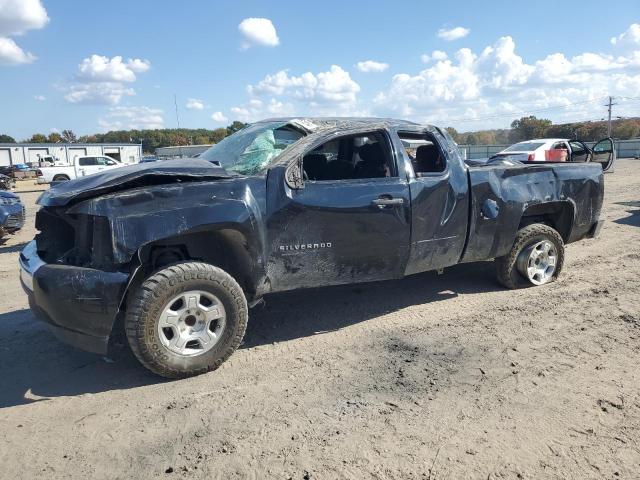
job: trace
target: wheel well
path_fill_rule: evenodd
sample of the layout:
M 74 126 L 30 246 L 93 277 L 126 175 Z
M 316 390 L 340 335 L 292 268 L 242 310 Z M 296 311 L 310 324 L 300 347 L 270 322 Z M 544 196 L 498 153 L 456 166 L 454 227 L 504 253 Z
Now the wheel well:
M 218 267 L 226 271 L 236 280 L 246 293 L 253 293 L 255 289 L 252 280 L 252 262 L 246 237 L 241 232 L 231 229 L 220 229 L 222 230 L 196 232 L 160 240 L 147 245 L 141 250 L 140 255 L 145 278 L 150 274 L 168 265 L 178 262 L 191 260 L 204 262 Z
M 64 179 L 68 180 L 71 178 L 68 175 L 64 174 L 56 174 L 53 178 L 54 182 L 57 178 L 59 180 Z
M 555 229 L 561 236 L 565 244 L 569 240 L 574 221 L 575 211 L 573 205 L 569 202 L 563 200 L 558 202 L 549 202 L 532 205 L 526 208 L 523 214 L 520 222 L 519 229 L 534 223 L 540 223 L 545 224 Z

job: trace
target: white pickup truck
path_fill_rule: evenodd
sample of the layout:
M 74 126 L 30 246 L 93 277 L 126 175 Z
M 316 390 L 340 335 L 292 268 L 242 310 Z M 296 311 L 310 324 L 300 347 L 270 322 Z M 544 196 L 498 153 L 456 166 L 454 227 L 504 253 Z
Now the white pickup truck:
M 70 165 L 43 167 L 36 169 L 37 183 L 44 184 L 60 181 L 66 181 L 107 170 L 123 166 L 125 165 L 107 156 L 81 156 L 74 158 L 74 163 Z

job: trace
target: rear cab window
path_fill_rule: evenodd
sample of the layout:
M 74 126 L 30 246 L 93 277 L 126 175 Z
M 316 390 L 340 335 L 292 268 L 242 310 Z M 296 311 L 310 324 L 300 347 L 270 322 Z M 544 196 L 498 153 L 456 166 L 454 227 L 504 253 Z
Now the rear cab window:
M 97 165 L 97 162 L 95 157 L 81 157 L 78 162 L 79 166 L 93 166 Z
M 398 135 L 403 145 L 405 154 L 410 160 L 416 177 L 438 175 L 446 171 L 447 167 L 447 160 L 439 143 L 432 134 L 428 133 L 399 131 Z

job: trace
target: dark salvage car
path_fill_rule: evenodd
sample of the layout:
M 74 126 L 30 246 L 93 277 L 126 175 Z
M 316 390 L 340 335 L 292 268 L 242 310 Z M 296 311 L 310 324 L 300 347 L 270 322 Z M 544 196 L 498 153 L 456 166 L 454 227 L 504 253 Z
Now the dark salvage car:
M 596 236 L 601 226 L 600 213 L 603 200 L 603 173 L 600 164 L 530 163 L 498 158 L 479 166 L 466 165 L 447 132 L 437 127 L 386 119 L 308 118 L 266 120 L 249 126 L 213 146 L 198 159 L 166 161 L 124 167 L 57 185 L 41 195 L 36 220 L 37 236 L 20 254 L 22 284 L 35 314 L 49 324 L 58 337 L 85 350 L 105 354 L 116 329 L 123 327 L 134 354 L 149 370 L 166 377 L 184 377 L 216 369 L 242 343 L 250 308 L 268 293 L 302 288 L 392 279 L 462 263 L 495 259 L 498 281 L 510 289 L 554 282 L 562 270 L 565 244 Z
M 0 243 L 9 234 L 13 234 L 22 228 L 25 222 L 25 208 L 19 197 L 15 194 L 8 191 L 0 190 Z

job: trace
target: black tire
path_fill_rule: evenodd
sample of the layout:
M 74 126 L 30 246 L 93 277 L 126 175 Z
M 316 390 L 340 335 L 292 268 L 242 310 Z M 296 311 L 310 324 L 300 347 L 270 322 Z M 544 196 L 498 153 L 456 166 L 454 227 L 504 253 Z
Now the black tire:
M 495 259 L 496 271 L 498 282 L 507 288 L 514 289 L 536 286 L 528 278 L 521 274 L 517 267 L 517 261 L 518 257 L 523 250 L 532 245 L 543 240 L 547 240 L 551 242 L 555 245 L 557 252 L 557 260 L 556 267 L 550 282 L 555 281 L 560 273 L 562 269 L 564 261 L 564 243 L 560 234 L 554 229 L 544 224 L 531 224 L 521 229 L 517 232 L 514 244 L 510 251 L 504 256 Z
M 53 177 L 53 181 L 68 181 L 71 179 L 66 175 L 56 175 Z
M 128 342 L 134 354 L 145 367 L 158 375 L 169 378 L 182 378 L 201 374 L 217 369 L 240 345 L 245 333 L 248 316 L 248 309 L 246 299 L 240 286 L 230 275 L 221 269 L 205 263 L 197 262 L 185 262 L 166 267 L 147 278 L 130 298 L 125 319 L 125 326 Z M 159 338 L 157 324 L 163 309 L 174 296 L 190 290 L 200 290 L 211 293 L 221 300 L 226 312 L 226 324 L 220 340 L 207 352 L 194 356 L 183 356 L 172 352 L 163 346 Z

